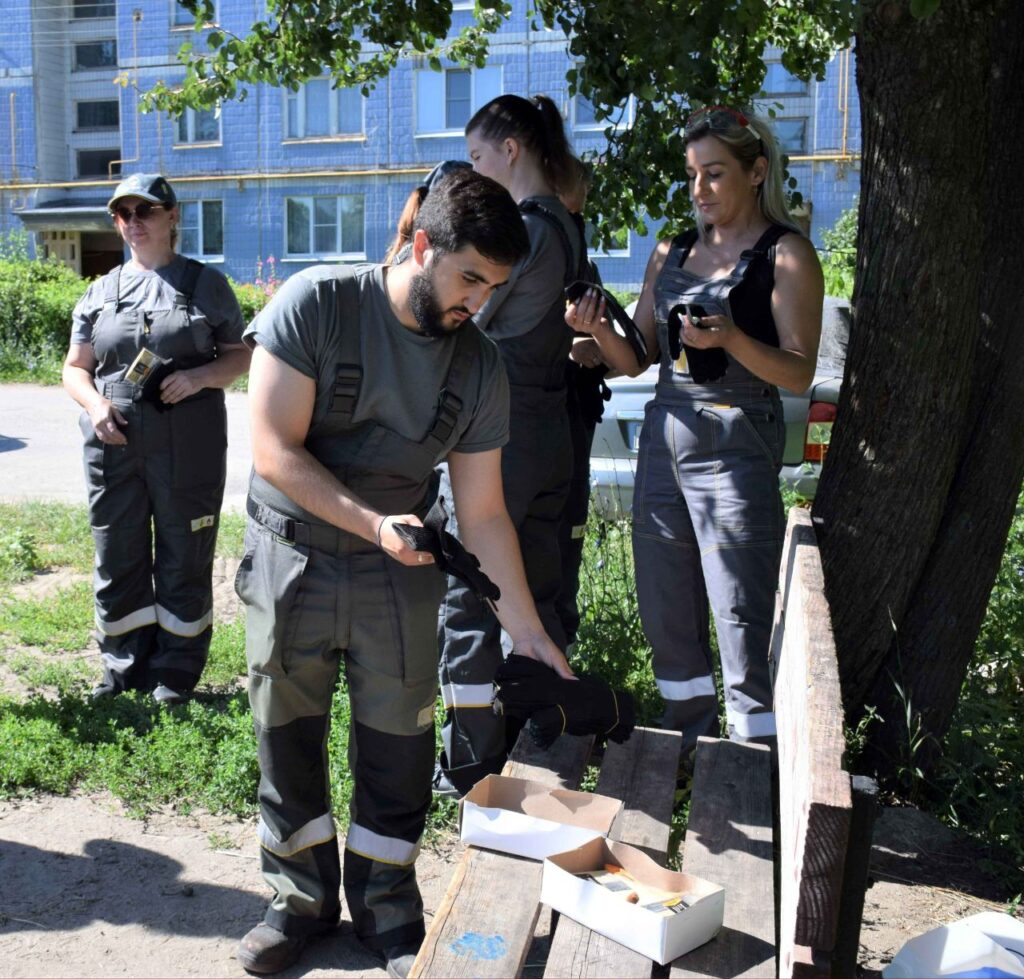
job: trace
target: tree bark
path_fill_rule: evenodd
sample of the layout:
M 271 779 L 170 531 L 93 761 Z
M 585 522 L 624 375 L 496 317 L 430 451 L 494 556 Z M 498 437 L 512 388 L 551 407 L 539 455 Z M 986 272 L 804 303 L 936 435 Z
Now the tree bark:
M 876 707 L 886 723 L 868 732 L 875 762 L 883 771 L 909 761 L 911 739 L 919 721 L 925 740 L 915 764 L 927 761 L 950 721 L 988 600 L 1024 474 L 1024 322 L 1024 188 L 1018 165 L 1024 109 L 1024 7 L 1015 0 L 943 0 L 936 14 L 921 21 L 911 17 L 904 1 L 865 2 L 863 25 L 857 39 L 857 76 L 863 123 L 863 164 L 854 322 L 834 439 L 813 512 L 821 547 L 848 721 L 855 723 L 868 705 Z

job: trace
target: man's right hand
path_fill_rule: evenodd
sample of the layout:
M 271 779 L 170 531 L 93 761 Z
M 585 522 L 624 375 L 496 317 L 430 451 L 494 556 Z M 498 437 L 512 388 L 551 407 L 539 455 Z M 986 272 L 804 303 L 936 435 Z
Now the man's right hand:
M 102 399 L 93 407 L 89 409 L 89 417 L 97 436 L 102 443 L 114 445 L 127 445 L 127 439 L 120 426 L 127 426 L 127 421 L 118 409 L 108 399 Z
M 384 515 L 377 534 L 381 549 L 394 559 L 407 566 L 413 566 L 433 564 L 434 560 L 433 556 L 427 552 L 415 550 L 394 531 L 393 526 L 396 523 L 406 524 L 418 527 L 423 527 L 421 519 L 414 514 Z

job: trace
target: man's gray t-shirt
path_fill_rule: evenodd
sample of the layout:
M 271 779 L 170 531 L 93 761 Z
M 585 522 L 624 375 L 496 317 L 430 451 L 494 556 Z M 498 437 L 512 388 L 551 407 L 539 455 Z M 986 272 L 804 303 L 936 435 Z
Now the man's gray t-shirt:
M 119 307 L 124 310 L 142 309 L 151 313 L 172 309 L 187 267 L 187 259 L 177 254 L 168 265 L 155 270 L 138 269 L 128 262 L 121 267 L 118 288 Z M 193 292 L 192 310 L 206 320 L 217 344 L 240 344 L 245 325 L 236 297 L 225 277 L 214 269 L 204 265 Z M 74 308 L 70 343 L 75 344 L 91 343 L 94 325 L 104 303 L 105 281 L 119 272 L 115 270 L 93 281 Z
M 351 424 L 373 421 L 410 440 L 420 442 L 427 436 L 436 416 L 439 396 L 447 378 L 456 346 L 455 333 L 443 338 L 422 337 L 403 325 L 394 314 L 384 285 L 384 266 L 366 264 L 352 267 L 358 290 L 358 323 L 348 321 L 335 266 L 315 266 L 292 275 L 248 327 L 243 340 L 251 346 L 259 345 L 292 368 L 318 382 L 312 426 L 327 414 L 333 392 L 340 343 L 330 330 L 359 329 L 362 378 Z M 451 451 L 470 453 L 499 448 L 508 441 L 508 385 L 495 344 L 478 333 L 474 337 L 478 350 L 464 387 L 463 408 L 455 428 L 460 433 Z M 459 329 L 476 329 L 468 323 Z

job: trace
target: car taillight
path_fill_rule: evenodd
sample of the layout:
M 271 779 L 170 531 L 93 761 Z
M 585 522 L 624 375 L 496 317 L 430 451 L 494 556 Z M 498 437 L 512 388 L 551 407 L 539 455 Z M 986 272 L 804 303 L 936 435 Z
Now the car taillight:
M 822 402 L 812 402 L 808 410 L 804 455 L 804 462 L 823 462 L 827 453 L 831 438 L 832 428 L 837 412 L 836 405 Z

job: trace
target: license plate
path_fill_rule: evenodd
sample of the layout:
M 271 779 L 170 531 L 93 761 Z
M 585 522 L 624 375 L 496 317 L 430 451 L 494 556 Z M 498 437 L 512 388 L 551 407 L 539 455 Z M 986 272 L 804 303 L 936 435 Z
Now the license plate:
M 638 453 L 640 434 L 642 426 L 642 422 L 636 421 L 625 422 L 626 442 L 631 452 Z

